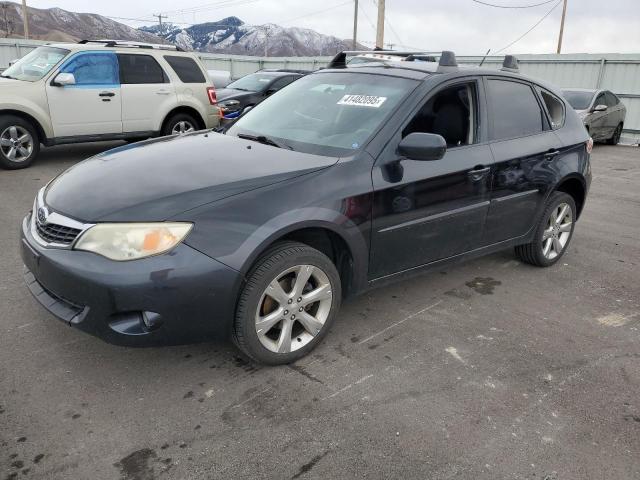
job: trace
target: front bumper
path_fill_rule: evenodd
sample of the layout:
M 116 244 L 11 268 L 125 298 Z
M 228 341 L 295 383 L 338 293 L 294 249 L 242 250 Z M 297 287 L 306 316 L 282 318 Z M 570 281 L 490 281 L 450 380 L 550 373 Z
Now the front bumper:
M 21 253 L 25 268 L 25 280 L 30 291 L 43 307 L 64 322 L 113 344 L 131 346 L 147 346 L 189 343 L 228 335 L 231 330 L 235 306 L 236 292 L 241 280 L 238 272 L 182 243 L 166 254 L 128 262 L 117 262 L 89 252 L 42 247 L 34 239 L 29 228 L 29 215 L 22 223 Z

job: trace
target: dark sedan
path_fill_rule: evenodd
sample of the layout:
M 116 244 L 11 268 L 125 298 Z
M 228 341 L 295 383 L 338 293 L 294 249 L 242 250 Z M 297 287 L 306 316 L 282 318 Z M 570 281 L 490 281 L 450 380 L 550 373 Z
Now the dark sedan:
M 615 94 L 606 90 L 572 89 L 565 89 L 563 93 L 568 102 L 578 113 L 591 137 L 596 141 L 616 145 L 620 140 L 623 129 L 626 116 L 626 107 Z
M 260 103 L 269 96 L 303 76 L 306 72 L 287 70 L 263 70 L 259 72 L 247 75 L 227 85 L 225 88 L 217 90 L 218 105 L 225 116 L 241 115 L 247 107 L 252 107 Z
M 585 203 L 591 179 L 590 158 L 592 143 L 579 118 L 555 88 L 518 74 L 512 58 L 505 62 L 508 71 L 457 68 L 454 54 L 444 51 L 439 63 L 394 62 L 353 66 L 334 60 L 332 67 L 307 76 L 268 98 L 223 133 L 203 132 L 152 140 L 115 149 L 87 160 L 64 172 L 37 193 L 32 210 L 23 220 L 21 245 L 27 285 L 41 305 L 66 323 L 119 345 L 146 345 L 187 342 L 222 335 L 229 337 L 250 357 L 268 364 L 290 363 L 311 351 L 327 334 L 344 298 L 393 280 L 464 259 L 513 247 L 521 261 L 544 267 L 554 265 L 566 251 Z

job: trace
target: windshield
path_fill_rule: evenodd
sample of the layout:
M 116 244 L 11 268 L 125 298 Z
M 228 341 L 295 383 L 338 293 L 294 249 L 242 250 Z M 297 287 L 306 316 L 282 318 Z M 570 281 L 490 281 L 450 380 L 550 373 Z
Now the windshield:
M 568 90 L 564 90 L 563 93 L 564 97 L 575 110 L 584 110 L 588 109 L 594 96 L 594 92 L 576 91 Z
M 257 73 L 255 74 L 251 74 L 241 78 L 229 84 L 226 88 L 250 91 L 255 92 L 264 90 L 269 83 L 274 80 L 275 76 L 268 74 L 263 74 Z
M 380 75 L 339 72 L 313 74 L 302 78 L 271 96 L 244 116 L 227 133 L 231 135 L 247 134 L 275 139 L 298 151 L 331 156 L 347 156 L 359 149 L 378 128 L 384 120 L 417 85 L 415 80 Z
M 3 72 L 1 76 L 32 82 L 38 81 L 51 71 L 53 67 L 59 63 L 69 52 L 69 50 L 58 48 L 43 46 L 45 47 L 39 47 L 29 53 Z

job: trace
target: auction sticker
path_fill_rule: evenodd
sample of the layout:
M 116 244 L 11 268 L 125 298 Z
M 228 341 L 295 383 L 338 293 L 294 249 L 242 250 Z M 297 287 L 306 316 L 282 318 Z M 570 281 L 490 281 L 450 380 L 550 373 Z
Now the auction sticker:
M 368 95 L 345 95 L 339 100 L 337 104 L 342 105 L 360 106 L 378 108 L 387 100 L 387 97 L 383 97 Z

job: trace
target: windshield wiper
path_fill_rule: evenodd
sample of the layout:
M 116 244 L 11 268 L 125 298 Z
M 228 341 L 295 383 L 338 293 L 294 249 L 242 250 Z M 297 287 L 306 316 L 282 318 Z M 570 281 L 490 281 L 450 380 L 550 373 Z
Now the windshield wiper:
M 279 148 L 285 148 L 293 150 L 293 148 L 285 143 L 277 141 L 269 137 L 262 135 L 252 135 L 240 133 L 236 136 L 239 138 L 248 140 L 253 141 L 267 145 L 273 146 Z

